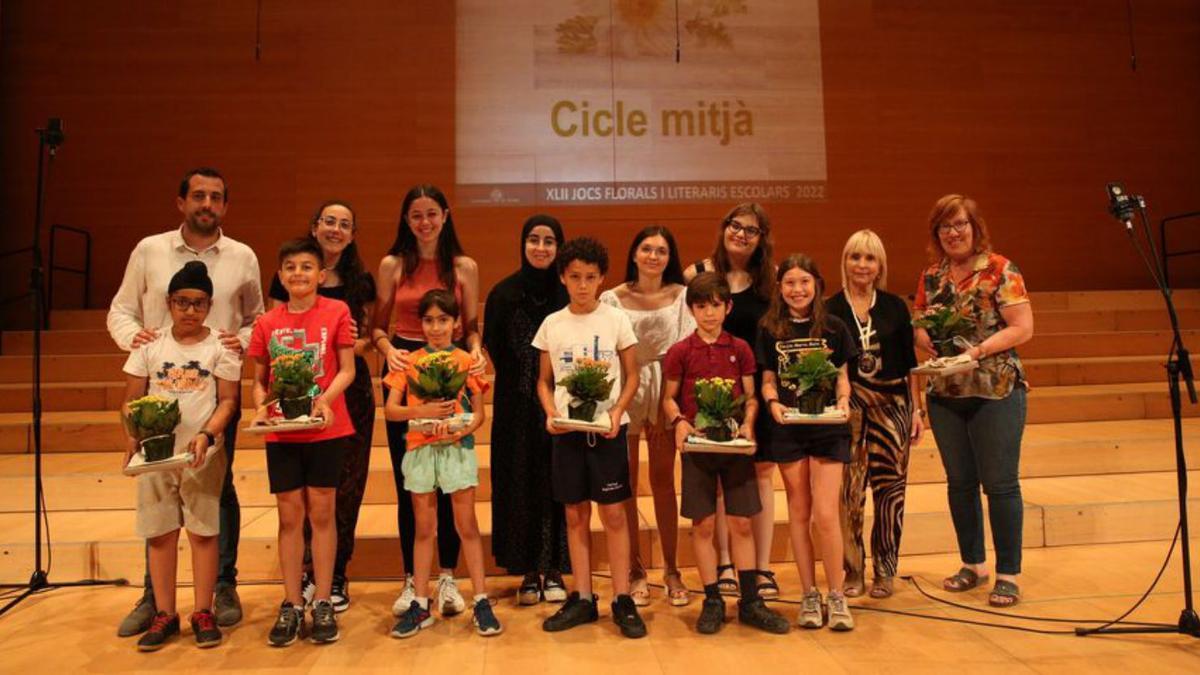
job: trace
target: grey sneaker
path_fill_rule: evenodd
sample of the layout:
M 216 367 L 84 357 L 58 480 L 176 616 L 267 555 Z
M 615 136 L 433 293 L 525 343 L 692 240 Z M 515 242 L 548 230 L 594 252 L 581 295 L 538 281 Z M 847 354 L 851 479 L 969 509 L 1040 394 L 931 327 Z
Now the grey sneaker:
M 828 624 L 830 629 L 836 631 L 849 631 L 854 629 L 854 621 L 847 604 L 846 598 L 842 593 L 831 592 L 827 598 L 828 604 L 829 619 Z
M 153 596 L 145 593 L 137 602 L 132 610 L 123 619 L 119 626 L 117 633 L 119 637 L 129 637 L 146 632 L 149 628 L 157 612 Z
M 216 617 L 218 626 L 227 627 L 235 625 L 243 619 L 243 611 L 235 585 L 229 584 L 218 584 L 216 590 L 213 611 Z
M 820 593 L 816 588 L 812 588 L 803 595 L 802 605 L 797 623 L 802 627 L 808 629 L 818 629 L 822 627 L 824 623 L 822 603 L 822 597 Z
M 315 644 L 323 644 L 337 641 L 340 636 L 338 629 L 333 606 L 329 600 L 318 600 L 313 603 L 312 616 L 312 629 L 309 640 Z

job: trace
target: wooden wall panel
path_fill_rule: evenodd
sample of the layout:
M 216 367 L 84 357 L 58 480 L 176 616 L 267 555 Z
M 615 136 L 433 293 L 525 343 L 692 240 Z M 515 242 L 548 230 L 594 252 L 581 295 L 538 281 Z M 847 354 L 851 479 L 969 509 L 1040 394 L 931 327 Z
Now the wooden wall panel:
M 415 181 L 454 184 L 454 3 L 387 0 L 262 2 L 261 58 L 255 59 L 255 1 L 98 3 L 10 0 L 0 5 L 0 188 L 6 250 L 29 244 L 37 144 L 31 130 L 52 115 L 65 118 L 68 139 L 53 168 L 47 221 L 86 227 L 96 236 L 94 305 L 106 306 L 136 239 L 178 223 L 173 200 L 180 172 L 196 164 L 217 165 L 231 180 L 228 233 L 254 246 L 267 269 L 279 240 L 300 233 L 313 206 L 329 196 L 349 199 L 359 208 L 362 247 L 373 268 L 393 237 L 401 195 Z M 1149 281 L 1118 225 L 1106 215 L 1103 184 L 1117 178 L 1147 197 L 1155 218 L 1200 207 L 1200 4 L 1187 0 L 1141 0 L 1133 3 L 1138 68 L 1131 71 L 1126 1 L 1006 0 L 826 0 L 820 3 L 829 200 L 811 204 L 770 204 L 780 250 L 804 250 L 816 256 L 832 279 L 844 237 L 859 226 L 876 228 L 889 246 L 895 290 L 909 293 L 924 258 L 924 220 L 934 199 L 950 190 L 976 195 L 990 221 L 997 248 L 1022 265 L 1032 289 L 1145 288 Z M 689 261 L 706 253 L 726 204 L 557 208 L 570 234 L 593 233 L 612 245 L 616 280 L 631 233 L 649 221 L 672 225 Z M 480 260 L 485 287 L 516 267 L 516 228 L 532 210 L 464 207 L 454 211 L 466 247 Z M 0 262 L 1 297 L 24 288 L 28 266 L 9 258 Z M 1200 285 L 1200 257 L 1175 263 L 1174 277 L 1182 284 Z M 1179 245 L 1200 246 L 1200 224 L 1175 237 Z M 0 308 L 7 326 L 23 322 L 21 306 Z M 75 300 L 66 284 L 57 301 L 68 307 Z

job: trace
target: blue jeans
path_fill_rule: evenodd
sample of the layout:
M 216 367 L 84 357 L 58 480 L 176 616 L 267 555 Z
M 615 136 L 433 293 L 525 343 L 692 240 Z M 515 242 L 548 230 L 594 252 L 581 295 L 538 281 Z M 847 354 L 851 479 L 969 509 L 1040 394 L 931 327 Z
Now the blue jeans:
M 224 450 L 226 454 L 227 466 L 220 498 L 218 549 L 219 553 L 217 586 L 235 586 L 237 582 L 237 556 L 240 537 L 240 505 L 235 488 L 233 477 L 233 463 L 238 427 L 241 419 L 240 398 L 239 404 L 224 431 Z M 147 542 L 145 551 L 146 569 L 144 577 L 144 596 L 153 599 L 153 588 L 148 568 L 149 564 L 148 555 L 149 547 Z
M 1003 399 L 928 397 L 929 419 L 947 477 L 948 500 L 962 561 L 967 564 L 980 564 L 986 560 L 980 485 L 988 497 L 988 513 L 996 556 L 996 573 L 1016 575 L 1021 571 L 1023 503 L 1019 479 L 1019 464 L 1021 441 L 1026 418 L 1026 392 L 1019 382 L 1011 394 Z

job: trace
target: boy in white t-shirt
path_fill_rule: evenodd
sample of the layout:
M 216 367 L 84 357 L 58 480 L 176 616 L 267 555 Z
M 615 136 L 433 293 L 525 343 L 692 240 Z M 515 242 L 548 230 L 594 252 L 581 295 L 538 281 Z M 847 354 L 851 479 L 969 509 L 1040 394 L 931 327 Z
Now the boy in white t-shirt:
M 186 527 L 192 552 L 194 595 L 194 610 L 190 622 L 198 646 L 204 648 L 219 645 L 223 639 L 211 609 L 218 564 L 219 503 L 226 465 L 221 435 L 237 405 L 241 371 L 240 356 L 224 348 L 215 332 L 203 324 L 211 308 L 212 282 L 202 261 L 190 261 L 172 277 L 167 291 L 172 324 L 168 334 L 131 351 L 124 368 L 127 383 L 122 413 L 129 414 L 128 402 L 148 394 L 177 399 L 182 419 L 175 431 L 175 455 L 190 451 L 196 456 L 189 468 L 151 472 L 139 475 L 136 532 L 148 540 L 149 565 L 157 611 L 149 629 L 138 641 L 139 651 L 157 651 L 180 632 L 180 619 L 175 609 L 177 548 L 180 527 Z M 138 446 L 132 437 L 122 465 L 128 464 Z
M 590 571 L 590 520 L 593 500 L 598 504 L 605 533 L 615 596 L 612 606 L 613 620 L 627 638 L 645 637 L 647 630 L 629 593 L 630 538 L 623 503 L 632 497 L 626 444 L 627 408 L 637 390 L 636 339 L 628 316 L 619 309 L 598 302 L 598 293 L 608 266 L 607 250 L 597 240 L 579 237 L 564 244 L 557 257 L 557 267 L 570 299 L 568 307 L 546 316 L 531 344 L 541 351 L 538 394 L 547 418 L 547 429 L 553 437 L 551 475 L 553 498 L 565 505 L 569 551 L 576 589 L 561 608 L 543 623 L 544 631 L 555 632 L 598 620 L 597 597 L 592 594 Z M 605 362 L 613 385 L 607 399 L 598 403 L 593 419 L 612 423 L 607 432 L 570 431 L 554 424 L 554 417 L 567 418 L 570 396 L 565 387 L 555 385 L 585 361 Z

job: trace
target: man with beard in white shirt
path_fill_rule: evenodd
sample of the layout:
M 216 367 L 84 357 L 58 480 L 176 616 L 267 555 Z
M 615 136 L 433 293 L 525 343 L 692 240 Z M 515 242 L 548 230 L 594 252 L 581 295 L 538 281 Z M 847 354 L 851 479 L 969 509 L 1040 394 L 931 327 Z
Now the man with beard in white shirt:
M 112 301 L 107 318 L 107 329 L 119 348 L 129 351 L 155 339 L 171 326 L 166 290 L 173 275 L 189 261 L 198 260 L 206 264 L 214 287 L 212 308 L 205 323 L 217 332 L 223 345 L 241 356 L 247 346 L 254 321 L 264 310 L 260 271 L 256 255 L 249 247 L 224 235 L 221 226 L 227 210 L 229 193 L 225 180 L 217 170 L 208 167 L 189 170 L 180 184 L 177 206 L 184 219 L 179 228 L 142 239 L 131 254 L 121 286 Z M 241 404 L 224 431 L 227 466 L 220 503 L 219 566 L 214 610 L 219 626 L 232 626 L 242 619 L 242 609 L 236 590 L 236 564 L 240 525 L 240 508 L 232 478 L 234 448 Z M 148 573 L 145 578 L 145 593 L 119 627 L 118 636 L 134 636 L 147 630 L 157 610 Z

